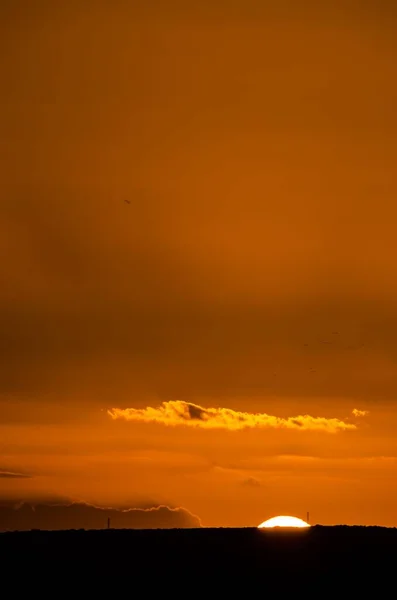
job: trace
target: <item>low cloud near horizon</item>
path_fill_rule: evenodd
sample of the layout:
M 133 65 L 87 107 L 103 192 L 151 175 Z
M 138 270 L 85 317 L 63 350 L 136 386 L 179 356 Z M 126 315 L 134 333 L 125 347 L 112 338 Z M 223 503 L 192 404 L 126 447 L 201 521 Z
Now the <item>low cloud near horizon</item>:
M 113 420 L 122 419 L 128 421 L 137 421 L 149 423 L 160 423 L 165 425 L 176 426 L 181 425 L 214 429 L 240 430 L 250 428 L 298 429 L 302 430 L 323 431 L 329 433 L 336 433 L 340 431 L 353 430 L 357 428 L 355 424 L 346 422 L 336 418 L 315 417 L 308 415 L 300 415 L 286 418 L 282 418 L 264 413 L 255 413 L 241 412 L 226 408 L 204 408 L 198 405 L 182 401 L 167 401 L 156 407 L 147 407 L 143 409 L 129 408 L 124 409 L 113 408 L 107 412 Z
M 145 529 L 198 528 L 202 526 L 199 518 L 182 507 L 171 507 L 164 505 L 160 505 L 144 508 L 138 508 L 120 509 L 96 506 L 82 502 L 56 503 L 32 503 L 12 501 L 0 503 L 0 531 L 19 531 L 35 529 L 50 530 L 77 529 L 106 529 L 108 517 L 112 529 Z

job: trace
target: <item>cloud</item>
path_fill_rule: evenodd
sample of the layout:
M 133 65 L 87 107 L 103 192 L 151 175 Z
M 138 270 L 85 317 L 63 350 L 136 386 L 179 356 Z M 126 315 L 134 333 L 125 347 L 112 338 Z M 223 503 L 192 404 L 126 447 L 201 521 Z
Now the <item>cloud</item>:
M 0 469 L 0 479 L 3 478 L 11 479 L 18 478 L 31 478 L 32 476 L 28 474 L 21 473 L 8 471 Z
M 241 485 L 245 487 L 247 487 L 256 488 L 261 486 L 261 484 L 259 480 L 253 477 L 250 477 L 242 481 Z
M 128 408 L 124 409 L 113 408 L 107 412 L 113 420 L 122 419 L 129 421 L 133 421 L 149 423 L 159 423 L 174 426 L 181 425 L 214 429 L 239 430 L 250 428 L 261 428 L 290 429 L 316 431 L 323 431 L 329 433 L 336 433 L 340 431 L 356 429 L 356 425 L 344 422 L 336 418 L 315 417 L 308 415 L 301 415 L 293 417 L 282 418 L 262 413 L 255 413 L 241 412 L 225 408 L 204 408 L 198 405 L 182 401 L 168 401 L 155 408 L 149 407 L 142 409 Z
M 352 414 L 356 417 L 363 417 L 369 415 L 369 411 L 357 409 L 356 408 L 352 410 Z
M 163 505 L 159 505 L 146 508 L 138 508 L 120 509 L 100 507 L 80 502 L 62 503 L 12 503 L 8 501 L 0 507 L 0 531 L 11 530 L 21 530 L 40 529 L 49 530 L 72 529 L 105 529 L 109 518 L 111 527 L 117 529 L 144 529 L 195 528 L 201 527 L 200 519 L 184 508 L 180 507 L 173 508 Z

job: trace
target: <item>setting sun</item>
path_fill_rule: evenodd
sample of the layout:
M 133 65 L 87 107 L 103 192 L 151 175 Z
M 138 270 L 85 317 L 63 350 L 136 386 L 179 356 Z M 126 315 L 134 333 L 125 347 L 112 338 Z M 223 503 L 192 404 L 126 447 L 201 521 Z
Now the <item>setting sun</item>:
M 274 528 L 278 527 L 289 528 L 302 528 L 311 527 L 308 523 L 301 519 L 296 517 L 288 516 L 278 516 L 271 518 L 264 522 L 259 525 L 258 528 Z

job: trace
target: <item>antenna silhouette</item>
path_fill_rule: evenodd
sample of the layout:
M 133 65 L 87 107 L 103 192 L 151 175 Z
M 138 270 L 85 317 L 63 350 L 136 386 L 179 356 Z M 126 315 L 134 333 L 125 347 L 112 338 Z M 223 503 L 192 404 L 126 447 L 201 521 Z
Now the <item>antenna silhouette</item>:
M 110 529 L 110 520 L 111 522 L 110 517 L 108 517 L 107 522 L 107 529 Z
M 307 523 L 310 523 L 309 518 L 309 512 L 307 512 L 307 521 L 306 519 Z

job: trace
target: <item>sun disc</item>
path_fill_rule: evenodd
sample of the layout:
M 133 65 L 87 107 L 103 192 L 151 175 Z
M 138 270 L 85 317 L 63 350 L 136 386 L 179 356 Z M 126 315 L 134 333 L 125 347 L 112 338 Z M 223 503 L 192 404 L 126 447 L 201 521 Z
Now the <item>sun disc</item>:
M 290 516 L 285 516 L 277 516 L 269 519 L 260 524 L 257 528 L 274 528 L 278 527 L 289 528 L 306 528 L 311 526 L 308 523 L 301 519 L 296 517 Z

